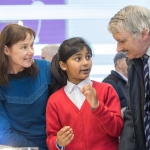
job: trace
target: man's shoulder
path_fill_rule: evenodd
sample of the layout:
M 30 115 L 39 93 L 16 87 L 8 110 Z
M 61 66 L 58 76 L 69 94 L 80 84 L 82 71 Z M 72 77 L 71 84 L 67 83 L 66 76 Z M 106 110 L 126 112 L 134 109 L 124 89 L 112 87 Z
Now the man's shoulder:
M 110 74 L 105 78 L 104 79 L 102 82 L 107 82 L 108 84 L 108 80 L 111 81 L 109 80 L 116 82 L 114 83 L 118 83 L 120 79 L 119 76 L 118 77 L 119 74 L 117 72 L 113 71 L 111 71 L 111 74 Z M 118 75 L 117 75 L 117 74 L 118 74 Z

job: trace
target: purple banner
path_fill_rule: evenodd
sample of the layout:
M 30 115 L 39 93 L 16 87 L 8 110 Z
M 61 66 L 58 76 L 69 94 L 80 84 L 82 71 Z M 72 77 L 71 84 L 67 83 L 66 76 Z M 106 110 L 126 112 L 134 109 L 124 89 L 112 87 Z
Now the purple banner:
M 35 21 L 37 20 L 31 21 L 31 20 L 29 21 L 25 20 L 24 22 L 23 20 L 23 25 L 31 28 L 36 32 L 36 36 L 35 43 L 38 44 L 57 44 L 62 42 L 66 37 L 66 32 L 65 32 L 66 27 L 65 20 L 39 20 Z M 0 23 L 0 32 L 4 27 L 4 26 L 8 24 L 9 23 Z
M 66 39 L 66 24 L 65 20 L 21 20 L 23 21 L 23 25 L 31 28 L 36 32 L 36 36 L 35 43 L 38 44 L 56 44 L 60 43 L 64 40 Z M 64 1 L 66 0 L 6 0 L 4 1 L 0 1 L 0 5 L 36 5 L 54 4 L 62 4 L 66 3 Z M 3 20 L 3 23 L 0 23 L 0 33 L 1 31 L 5 25 L 11 23 L 17 23 L 17 20 L 16 22 L 10 21 L 4 22 Z
M 38 4 L 38 5 L 41 4 L 49 4 L 47 5 L 52 4 L 65 4 L 65 0 L 1 0 L 0 3 L 0 5 L 23 5 Z

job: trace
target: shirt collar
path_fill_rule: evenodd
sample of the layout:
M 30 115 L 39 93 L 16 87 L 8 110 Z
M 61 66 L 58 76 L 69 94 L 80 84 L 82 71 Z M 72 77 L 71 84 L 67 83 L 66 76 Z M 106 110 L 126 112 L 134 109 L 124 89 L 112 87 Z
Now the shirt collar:
M 150 47 L 149 45 L 147 52 L 146 53 L 149 57 L 150 55 Z
M 129 79 L 122 74 L 116 71 L 127 83 L 128 80 Z
M 75 86 L 79 87 L 80 89 L 83 88 L 84 85 L 86 84 L 90 84 L 92 87 L 93 82 L 88 78 L 90 77 L 87 78 L 79 83 L 80 84 L 76 85 L 71 82 L 67 80 L 67 83 L 66 88 L 69 93 L 73 90 Z

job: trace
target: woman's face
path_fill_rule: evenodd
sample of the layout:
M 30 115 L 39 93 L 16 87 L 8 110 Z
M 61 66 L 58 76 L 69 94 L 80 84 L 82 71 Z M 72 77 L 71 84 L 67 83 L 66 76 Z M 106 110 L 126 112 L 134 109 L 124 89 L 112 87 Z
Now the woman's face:
M 32 64 L 33 59 L 34 51 L 33 45 L 34 39 L 28 32 L 27 35 L 24 41 L 19 41 L 13 45 L 9 48 L 6 46 L 5 45 L 4 52 L 6 56 L 7 54 L 8 58 L 10 67 L 10 71 L 9 73 L 15 74 L 25 69 L 25 68 L 29 68 Z

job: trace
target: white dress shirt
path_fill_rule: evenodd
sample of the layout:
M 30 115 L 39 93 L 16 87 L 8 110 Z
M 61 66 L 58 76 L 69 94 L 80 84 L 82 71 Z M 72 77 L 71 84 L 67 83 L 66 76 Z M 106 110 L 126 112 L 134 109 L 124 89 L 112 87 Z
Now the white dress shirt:
M 71 82 L 67 80 L 67 84 L 64 88 L 64 90 L 66 94 L 69 98 L 76 106 L 79 110 L 80 110 L 80 109 L 82 106 L 85 100 L 85 97 L 80 91 L 83 87 L 85 84 L 90 84 L 92 87 L 93 82 L 88 78 L 86 78 L 86 79 L 79 83 L 78 85 L 74 84 Z
M 150 57 L 150 45 L 146 53 L 149 57 Z M 148 60 L 149 70 L 149 80 L 150 78 L 150 58 Z
M 129 79 L 122 74 L 116 71 L 127 83 L 128 80 Z

